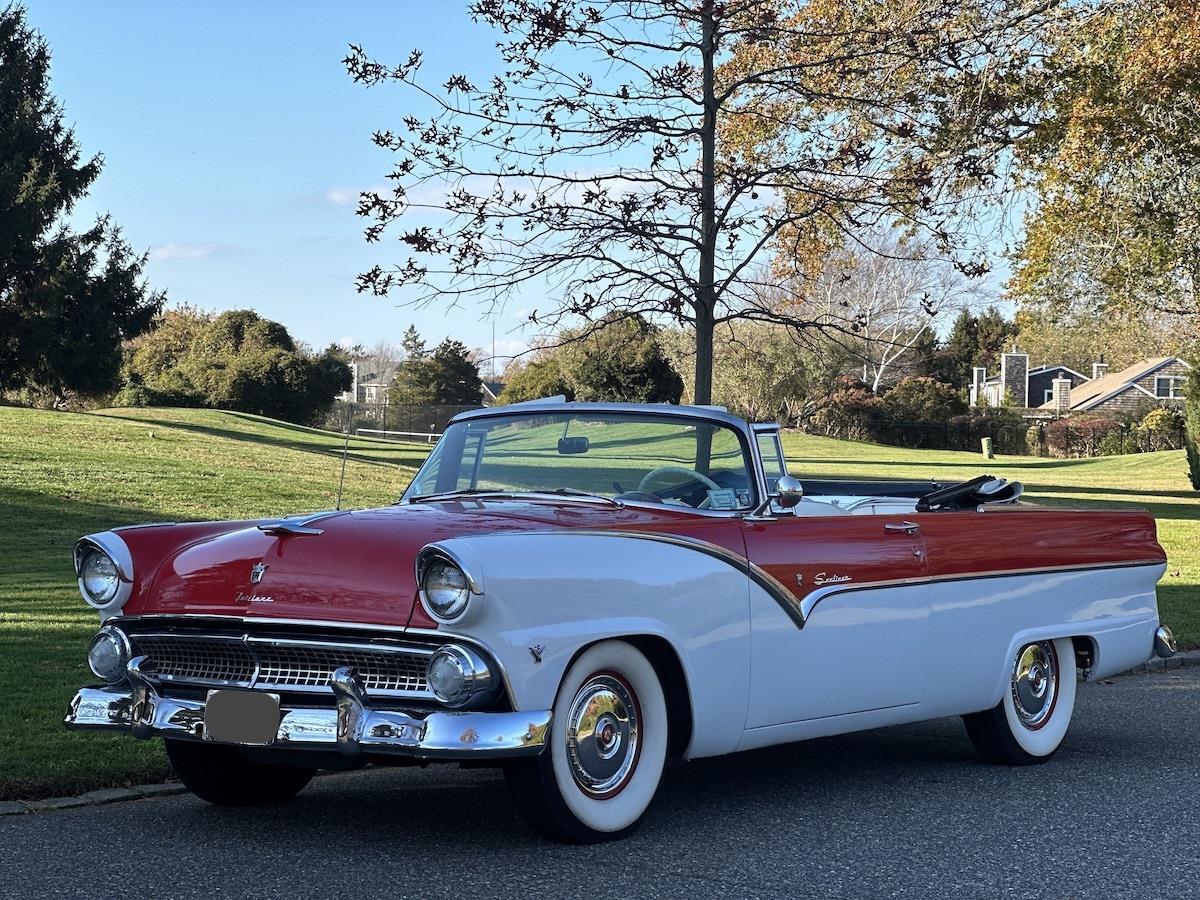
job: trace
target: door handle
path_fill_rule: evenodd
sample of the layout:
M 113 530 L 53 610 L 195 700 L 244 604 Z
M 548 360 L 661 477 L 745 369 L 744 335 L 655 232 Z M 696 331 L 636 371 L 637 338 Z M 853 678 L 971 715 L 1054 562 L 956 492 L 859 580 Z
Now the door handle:
M 919 532 L 920 528 L 918 523 L 907 521 L 903 521 L 898 523 L 885 523 L 884 527 L 885 531 L 895 533 L 903 533 L 909 535 L 914 535 Z

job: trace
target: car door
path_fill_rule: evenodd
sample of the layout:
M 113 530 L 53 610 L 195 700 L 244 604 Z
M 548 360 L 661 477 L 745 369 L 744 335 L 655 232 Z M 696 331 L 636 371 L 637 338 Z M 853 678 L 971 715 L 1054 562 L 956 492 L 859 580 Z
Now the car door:
M 747 728 L 754 728 L 868 711 L 913 706 L 922 703 L 930 643 L 930 610 L 924 542 L 917 523 L 898 515 L 825 514 L 817 501 L 804 501 L 802 516 L 777 511 L 767 518 L 743 521 L 748 559 L 790 592 L 800 614 L 758 593 L 751 609 L 751 692 Z

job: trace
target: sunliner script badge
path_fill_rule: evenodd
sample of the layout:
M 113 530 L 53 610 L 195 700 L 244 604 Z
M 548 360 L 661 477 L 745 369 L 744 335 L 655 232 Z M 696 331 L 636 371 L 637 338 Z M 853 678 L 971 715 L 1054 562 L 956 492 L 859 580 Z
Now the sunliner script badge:
M 838 574 L 829 574 L 821 571 L 814 576 L 814 584 L 819 586 L 824 585 L 848 582 L 852 581 L 851 576 Z

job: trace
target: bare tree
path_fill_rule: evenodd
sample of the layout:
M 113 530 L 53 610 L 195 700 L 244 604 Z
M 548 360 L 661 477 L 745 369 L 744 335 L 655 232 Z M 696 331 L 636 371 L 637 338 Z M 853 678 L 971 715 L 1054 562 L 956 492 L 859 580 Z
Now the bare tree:
M 1058 0 L 873 0 L 474 0 L 470 16 L 498 30 L 503 70 L 483 86 L 455 74 L 439 87 L 422 81 L 419 50 L 398 66 L 380 63 L 354 44 L 344 64 L 360 83 L 402 82 L 435 110 L 426 120 L 407 114 L 398 130 L 377 131 L 374 143 L 396 154 L 391 190 L 363 193 L 357 212 L 368 219 L 367 241 L 379 241 L 394 223 L 406 258 L 362 273 L 357 288 L 416 304 L 480 302 L 491 312 L 514 296 L 544 295 L 529 319 L 545 327 L 624 316 L 667 317 L 689 328 L 695 339 L 694 402 L 711 401 L 713 329 L 735 319 L 784 324 L 798 329 L 837 326 L 804 316 L 811 304 L 763 305 L 770 263 L 781 247 L 795 261 L 860 229 L 899 224 L 954 252 L 964 269 L 982 266 L 954 222 L 965 206 L 998 183 L 1006 145 L 1023 124 L 1008 93 Z M 790 272 L 798 301 L 805 299 L 802 273 Z
M 368 348 L 363 356 L 371 375 L 382 376 L 401 362 L 405 356 L 402 349 L 386 339 L 381 338 Z
M 853 248 L 831 252 L 808 293 L 819 314 L 837 326 L 837 343 L 862 364 L 863 378 L 874 393 L 912 358 L 914 349 L 942 323 L 963 309 L 980 306 L 987 297 L 979 280 L 967 278 L 948 259 L 936 253 L 932 247 L 887 235 L 874 235 Z

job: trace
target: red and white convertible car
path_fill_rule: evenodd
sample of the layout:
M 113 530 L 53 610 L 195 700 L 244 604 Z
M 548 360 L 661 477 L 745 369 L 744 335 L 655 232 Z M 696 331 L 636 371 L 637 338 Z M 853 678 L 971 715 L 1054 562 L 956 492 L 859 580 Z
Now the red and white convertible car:
M 1103 677 L 1175 650 L 1158 617 L 1155 588 L 1166 563 L 1146 512 L 1049 509 L 1019 503 L 1020 485 L 986 477 L 955 485 L 885 482 L 802 484 L 787 473 L 777 426 L 748 424 L 715 408 L 569 403 L 557 399 L 470 412 L 455 419 L 398 503 L 381 509 L 327 512 L 265 521 L 145 525 L 86 536 L 74 551 L 79 586 L 103 622 L 87 657 L 102 685 L 79 690 L 66 718 L 68 726 L 163 738 L 176 773 L 195 794 L 216 804 L 280 802 L 300 791 L 318 769 L 450 761 L 501 765 L 518 808 L 541 833 L 581 843 L 618 837 L 636 825 L 652 800 L 669 756 L 690 759 L 942 716 L 962 715 L 972 744 L 988 759 L 1013 765 L 1044 761 L 1060 746 L 1072 715 L 1078 677 Z

